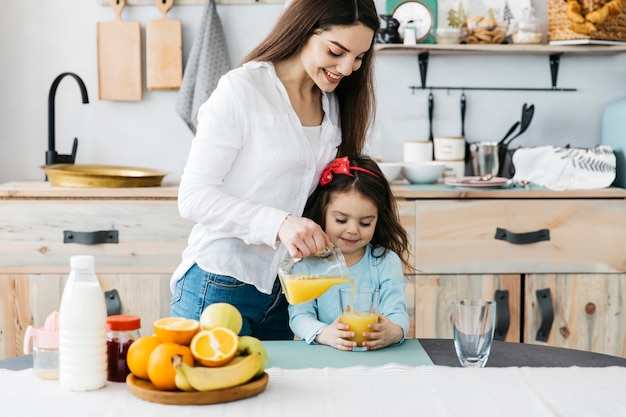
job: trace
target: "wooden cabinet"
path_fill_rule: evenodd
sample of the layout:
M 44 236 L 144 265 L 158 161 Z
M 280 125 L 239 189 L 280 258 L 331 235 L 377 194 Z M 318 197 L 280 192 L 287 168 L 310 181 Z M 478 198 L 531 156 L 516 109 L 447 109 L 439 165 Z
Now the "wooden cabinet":
M 626 356 L 626 324 L 624 300 L 626 296 L 626 258 L 622 244 L 626 239 L 626 191 L 621 189 L 553 192 L 545 190 L 501 190 L 461 191 L 442 186 L 393 186 L 396 196 L 404 200 L 399 204 L 402 220 L 412 236 L 414 261 L 419 273 L 410 278 L 414 298 L 415 332 L 416 337 L 451 337 L 450 302 L 453 298 L 470 297 L 493 298 L 508 294 L 508 319 L 500 325 L 508 325 L 505 340 L 547 344 L 622 356 Z M 529 237 L 537 240 L 533 243 L 518 243 Z M 415 219 L 410 219 L 411 203 L 414 207 Z M 538 331 L 547 329 L 547 334 L 538 337 Z M 541 305 L 550 306 L 542 314 Z
M 50 187 L 47 183 L 11 183 L 0 186 L 0 358 L 22 355 L 24 331 L 28 325 L 42 326 L 48 314 L 58 309 L 65 282 L 69 273 L 69 259 L 71 255 L 90 254 L 95 256 L 96 273 L 104 291 L 116 289 L 120 296 L 122 313 L 136 315 L 142 318 L 141 334 L 153 334 L 152 324 L 155 319 L 169 315 L 171 293 L 169 287 L 170 276 L 178 265 L 193 223 L 180 218 L 177 207 L 177 187 L 134 188 L 130 189 L 71 189 Z M 105 238 L 102 243 L 85 244 L 77 243 L 80 236 L 89 238 L 97 232 L 116 235 L 111 241 Z

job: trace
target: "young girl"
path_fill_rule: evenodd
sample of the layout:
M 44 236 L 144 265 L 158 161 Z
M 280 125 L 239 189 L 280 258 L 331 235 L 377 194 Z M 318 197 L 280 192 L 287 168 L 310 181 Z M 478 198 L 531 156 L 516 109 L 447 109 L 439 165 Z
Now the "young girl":
M 350 158 L 345 157 L 336 159 L 324 170 L 318 187 L 308 201 L 304 215 L 321 225 L 333 244 L 342 251 L 356 285 L 380 289 L 380 307 L 379 322 L 368 326 L 371 331 L 362 333 L 367 339 L 363 344 L 370 350 L 383 348 L 389 345 L 402 342 L 408 330 L 409 322 L 404 292 L 405 284 L 403 265 L 408 266 L 408 237 L 398 218 L 395 204 L 389 184 L 375 162 L 367 157 Z M 307 303 L 289 306 L 290 325 L 295 335 L 309 343 L 325 344 L 341 350 L 351 350 L 357 343 L 347 339 L 355 336 L 348 326 L 340 322 L 339 288 L 345 288 L 351 284 L 336 285 L 317 299 Z

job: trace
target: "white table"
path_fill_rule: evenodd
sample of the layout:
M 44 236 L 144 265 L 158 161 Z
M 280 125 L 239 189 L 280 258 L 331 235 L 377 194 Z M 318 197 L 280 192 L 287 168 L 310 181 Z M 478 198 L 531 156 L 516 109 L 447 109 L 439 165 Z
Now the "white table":
M 199 406 L 178 406 L 150 403 L 134 397 L 123 383 L 108 383 L 104 389 L 91 392 L 71 392 L 63 390 L 57 381 L 45 381 L 34 376 L 31 369 L 16 371 L 0 369 L 0 416 L 91 417 L 173 417 L 249 416 L 272 417 L 290 416 L 299 417 L 366 417 L 409 416 L 552 417 L 557 416 L 578 417 L 622 417 L 626 415 L 626 367 L 566 367 L 552 368 L 530 367 L 503 367 L 476 369 L 468 369 L 431 365 L 417 366 L 395 363 L 379 366 L 353 366 L 345 368 L 318 368 L 290 369 L 274 366 L 267 370 L 270 377 L 266 390 L 254 397 L 229 403 Z M 355 352 L 365 358 L 368 352 Z

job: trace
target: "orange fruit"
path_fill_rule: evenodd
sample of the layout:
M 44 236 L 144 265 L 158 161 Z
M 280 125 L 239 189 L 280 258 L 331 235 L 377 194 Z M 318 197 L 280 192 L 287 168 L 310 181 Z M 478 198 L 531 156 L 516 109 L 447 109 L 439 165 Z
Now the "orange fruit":
M 161 343 L 155 335 L 143 336 L 135 340 L 130 346 L 127 353 L 127 358 L 126 358 L 128 367 L 132 374 L 139 378 L 148 380 L 149 379 L 147 370 L 149 357 L 154 349 Z
M 216 367 L 224 365 L 232 360 L 236 355 L 238 348 L 238 336 L 231 329 L 223 327 L 217 327 L 210 330 L 202 330 L 195 335 L 191 341 L 190 348 L 193 356 L 198 363 L 208 367 Z
M 180 317 L 168 317 L 156 320 L 153 324 L 154 331 L 158 339 L 162 342 L 169 342 L 184 345 L 188 345 L 194 336 L 200 329 L 199 321 Z
M 149 357 L 147 370 L 149 379 L 156 388 L 160 390 L 176 390 L 177 388 L 175 383 L 176 373 L 172 363 L 172 356 L 178 354 L 182 356 L 183 361 L 190 366 L 194 365 L 193 357 L 188 346 L 178 344 L 170 342 L 163 342 L 156 347 L 152 352 Z

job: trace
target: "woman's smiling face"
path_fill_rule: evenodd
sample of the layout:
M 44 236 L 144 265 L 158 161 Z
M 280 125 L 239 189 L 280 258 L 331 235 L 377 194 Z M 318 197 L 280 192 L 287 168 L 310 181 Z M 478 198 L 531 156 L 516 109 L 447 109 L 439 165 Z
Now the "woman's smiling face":
M 305 70 L 309 76 L 320 89 L 325 92 L 333 92 L 343 77 L 346 77 L 361 67 L 363 56 L 370 49 L 374 34 L 373 30 L 360 23 L 352 26 L 334 26 L 325 31 L 320 31 L 311 36 L 301 50 L 300 59 Z

